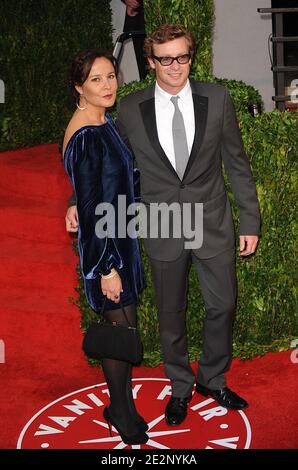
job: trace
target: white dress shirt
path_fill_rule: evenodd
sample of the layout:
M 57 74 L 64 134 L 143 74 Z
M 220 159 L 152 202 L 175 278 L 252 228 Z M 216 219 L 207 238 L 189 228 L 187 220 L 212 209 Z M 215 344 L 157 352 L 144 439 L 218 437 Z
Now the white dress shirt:
M 155 90 L 155 108 L 157 129 L 159 141 L 165 153 L 175 170 L 176 170 L 174 148 L 172 130 L 172 121 L 174 113 L 174 104 L 170 101 L 173 95 L 166 92 L 156 83 Z M 175 96 L 179 96 L 178 102 L 178 106 L 183 116 L 186 133 L 188 148 L 190 154 L 194 138 L 195 130 L 194 107 L 193 105 L 192 92 L 189 81 L 188 79 L 186 84 L 182 90 Z

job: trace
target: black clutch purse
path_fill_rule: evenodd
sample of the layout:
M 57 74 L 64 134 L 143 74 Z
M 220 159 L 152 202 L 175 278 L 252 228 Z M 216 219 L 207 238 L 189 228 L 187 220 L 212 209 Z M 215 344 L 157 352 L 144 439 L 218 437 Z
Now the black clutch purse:
M 143 349 L 140 337 L 135 327 L 131 326 L 129 322 L 124 308 L 121 302 L 120 303 L 121 309 L 128 325 L 121 325 L 114 323 L 109 323 L 102 320 L 101 319 L 92 321 L 85 334 L 83 341 L 82 349 L 88 357 L 95 359 L 109 358 L 128 362 L 134 364 L 141 362 L 143 355 Z M 105 301 L 104 301 L 101 312 L 101 318 L 104 309 Z

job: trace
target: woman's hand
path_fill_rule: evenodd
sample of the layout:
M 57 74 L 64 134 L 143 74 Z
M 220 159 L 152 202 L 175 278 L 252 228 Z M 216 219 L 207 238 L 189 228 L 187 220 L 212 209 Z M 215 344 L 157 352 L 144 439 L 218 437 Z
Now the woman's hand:
M 69 207 L 65 218 L 66 228 L 67 231 L 70 232 L 77 232 L 78 230 L 78 217 L 77 206 L 75 205 Z
M 115 303 L 119 303 L 120 299 L 120 293 L 123 292 L 121 279 L 118 273 L 116 275 L 109 279 L 107 279 L 101 278 L 101 289 L 103 294 L 109 299 L 115 302 Z

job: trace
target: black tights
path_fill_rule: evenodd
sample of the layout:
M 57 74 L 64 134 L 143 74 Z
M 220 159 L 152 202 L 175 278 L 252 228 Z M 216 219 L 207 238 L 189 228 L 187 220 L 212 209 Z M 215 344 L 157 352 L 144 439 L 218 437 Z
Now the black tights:
M 105 378 L 109 389 L 110 399 L 110 404 L 109 409 L 116 422 L 119 423 L 119 427 L 124 434 L 129 435 L 134 435 L 137 431 L 137 424 L 140 419 L 140 417 L 136 410 L 134 400 L 133 400 L 131 379 L 132 365 L 127 362 L 111 359 L 102 359 L 102 366 Z M 107 322 L 115 322 L 118 324 L 127 324 L 121 308 L 113 310 L 106 310 L 104 313 L 104 317 Z M 136 305 L 132 304 L 124 307 L 128 320 L 132 326 L 136 326 Z

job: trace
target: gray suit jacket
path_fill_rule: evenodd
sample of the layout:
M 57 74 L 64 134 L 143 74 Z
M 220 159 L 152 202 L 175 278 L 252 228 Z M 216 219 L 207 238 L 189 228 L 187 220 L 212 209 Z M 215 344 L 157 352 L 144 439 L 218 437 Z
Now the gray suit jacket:
M 204 207 L 203 228 L 203 245 L 194 252 L 200 258 L 211 258 L 235 245 L 234 230 L 230 206 L 225 187 L 222 170 L 222 160 L 231 184 L 234 196 L 240 212 L 240 235 L 258 235 L 260 231 L 260 213 L 256 191 L 247 156 L 244 151 L 241 136 L 236 119 L 235 111 L 227 90 L 223 85 L 203 83 L 190 80 L 193 96 L 195 119 L 195 136 L 189 160 L 182 182 L 179 178 L 164 152 L 158 140 L 155 112 L 154 85 L 120 99 L 116 124 L 123 139 L 134 155 L 141 173 L 141 200 L 146 205 L 153 203 L 191 203 L 202 202 Z M 146 251 L 151 258 L 163 261 L 171 261 L 177 259 L 184 248 L 184 238 L 144 238 Z

